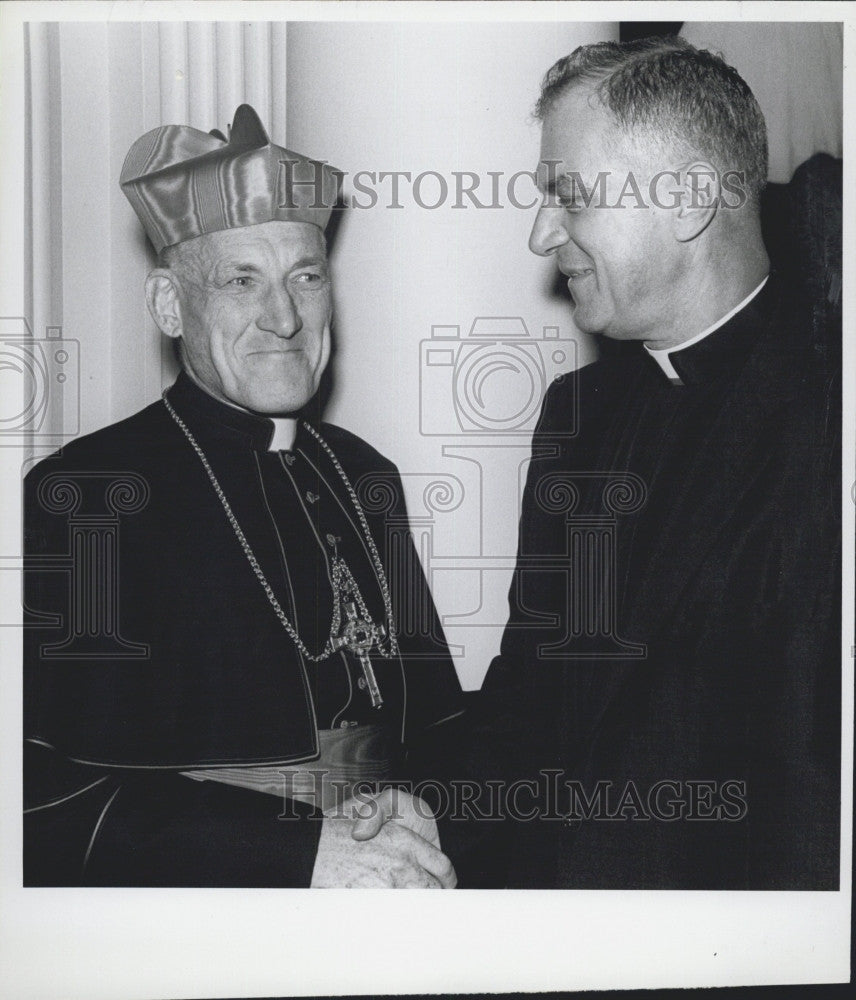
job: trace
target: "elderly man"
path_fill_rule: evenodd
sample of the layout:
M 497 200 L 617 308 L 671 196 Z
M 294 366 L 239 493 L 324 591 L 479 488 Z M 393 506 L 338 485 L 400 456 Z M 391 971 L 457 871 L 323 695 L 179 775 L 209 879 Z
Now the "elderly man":
M 539 179 L 545 197 L 529 239 L 533 252 L 552 258 L 566 279 L 578 329 L 622 342 L 603 359 L 555 382 L 546 394 L 525 490 L 509 626 L 483 686 L 483 719 L 470 757 L 469 776 L 521 783 L 516 798 L 487 796 L 470 817 L 505 811 L 508 823 L 449 823 L 443 839 L 462 883 L 579 888 L 833 889 L 838 887 L 840 716 L 840 390 L 834 352 L 812 338 L 811 304 L 795 299 L 770 271 L 760 225 L 759 198 L 766 179 L 766 131 L 761 111 L 745 82 L 720 59 L 676 39 L 583 46 L 550 68 L 537 109 L 543 124 Z
M 155 129 L 133 144 L 122 171 L 122 186 L 160 257 L 145 283 L 148 307 L 161 332 L 175 340 L 183 371 L 161 400 L 130 418 L 76 441 L 37 467 L 26 481 L 27 609 L 37 617 L 25 638 L 25 882 L 29 884 L 316 886 L 345 885 L 454 886 L 455 874 L 439 847 L 434 822 L 402 795 L 399 820 L 370 842 L 352 840 L 349 813 L 338 808 L 349 793 L 406 775 L 443 735 L 442 723 L 460 713 L 460 688 L 429 599 L 416 601 L 424 616 L 405 636 L 396 634 L 397 600 L 428 594 L 412 550 L 392 566 L 386 528 L 396 525 L 398 545 L 410 546 L 400 481 L 393 465 L 356 436 L 319 420 L 318 388 L 330 355 L 331 289 L 324 233 L 338 191 L 335 171 L 270 143 L 253 109 L 239 107 L 229 139 L 176 125 Z M 108 550 L 80 542 L 80 521 L 103 513 L 105 501 L 118 516 Z M 73 565 L 59 573 L 51 560 L 65 556 Z M 390 503 L 365 505 L 382 488 Z M 389 574 L 409 566 L 403 586 Z

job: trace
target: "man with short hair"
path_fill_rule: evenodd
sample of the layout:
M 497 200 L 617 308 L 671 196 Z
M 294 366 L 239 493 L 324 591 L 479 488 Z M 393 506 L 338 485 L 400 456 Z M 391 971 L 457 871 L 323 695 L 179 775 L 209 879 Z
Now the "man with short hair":
M 837 889 L 840 800 L 840 379 L 833 352 L 811 338 L 810 303 L 795 300 L 770 271 L 759 217 L 759 199 L 767 174 L 764 118 L 745 82 L 720 59 L 674 38 L 583 46 L 553 66 L 544 79 L 538 110 L 543 126 L 539 183 L 545 197 L 532 229 L 530 249 L 554 260 L 567 281 L 578 329 L 625 343 L 594 364 L 559 379 L 548 389 L 534 442 L 521 516 L 518 565 L 510 592 L 511 615 L 501 648 L 486 677 L 469 773 L 484 778 L 529 781 L 537 817 L 525 822 L 523 795 L 498 847 L 495 823 L 449 823 L 444 841 L 462 883 L 578 888 Z
M 396 468 L 360 438 L 320 420 L 319 383 L 330 357 L 332 296 L 324 232 L 337 196 L 336 171 L 271 143 L 253 109 L 239 107 L 229 139 L 181 126 L 165 126 L 140 137 L 128 154 L 120 180 L 159 257 L 145 284 L 148 307 L 161 332 L 177 341 L 183 371 L 161 400 L 128 419 L 80 439 L 35 467 L 26 480 L 27 610 L 37 615 L 25 639 L 25 882 L 30 885 L 361 886 L 454 887 L 455 877 L 430 815 L 402 792 L 396 822 L 367 844 L 352 839 L 348 797 L 405 776 L 443 739 L 444 723 L 460 714 L 460 689 L 406 526 L 403 491 Z M 419 620 L 400 634 L 396 625 L 401 597 L 414 602 Z M 86 526 L 112 512 L 117 526 L 103 538 Z M 283 191 L 283 176 L 305 182 Z

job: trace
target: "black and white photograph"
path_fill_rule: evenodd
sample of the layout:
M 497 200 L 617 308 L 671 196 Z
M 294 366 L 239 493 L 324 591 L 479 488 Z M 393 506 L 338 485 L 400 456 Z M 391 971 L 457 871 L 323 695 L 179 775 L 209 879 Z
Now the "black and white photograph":
M 0 334 L 2 837 L 2 994 L 23 998 L 261 997 L 819 984 L 851 981 L 855 451 L 852 241 L 845 217 L 856 21 L 845 3 L 7 3 L 1 11 Z

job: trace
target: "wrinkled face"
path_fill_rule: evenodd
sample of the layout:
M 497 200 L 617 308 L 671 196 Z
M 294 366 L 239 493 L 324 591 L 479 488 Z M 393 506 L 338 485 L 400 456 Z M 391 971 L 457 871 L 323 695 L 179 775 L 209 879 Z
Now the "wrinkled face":
M 208 234 L 182 245 L 177 268 L 183 363 L 189 374 L 216 398 L 262 414 L 292 413 L 307 403 L 316 392 L 330 353 L 331 288 L 323 234 L 315 225 L 293 222 L 271 222 L 249 227 Z
M 530 236 L 530 249 L 541 255 L 553 255 L 561 272 L 568 277 L 568 286 L 574 305 L 574 322 L 583 333 L 600 333 L 616 339 L 657 339 L 672 302 L 676 282 L 683 266 L 678 244 L 672 234 L 668 209 L 669 199 L 658 189 L 659 208 L 649 197 L 649 181 L 656 171 L 670 169 L 670 164 L 658 164 L 615 125 L 609 113 L 585 86 L 576 86 L 558 97 L 544 119 L 538 180 L 545 202 L 540 208 Z M 635 195 L 634 181 L 642 198 Z

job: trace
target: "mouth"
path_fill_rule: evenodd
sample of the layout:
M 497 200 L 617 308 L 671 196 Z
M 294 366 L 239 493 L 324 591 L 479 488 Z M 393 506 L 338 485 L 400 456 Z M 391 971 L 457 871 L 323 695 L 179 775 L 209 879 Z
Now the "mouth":
M 272 355 L 277 356 L 287 356 L 302 353 L 299 349 L 263 349 L 249 352 L 245 355 L 246 357 L 255 356 L 268 356 Z
M 568 277 L 570 284 L 594 273 L 593 268 L 573 269 L 562 268 L 562 273 Z

